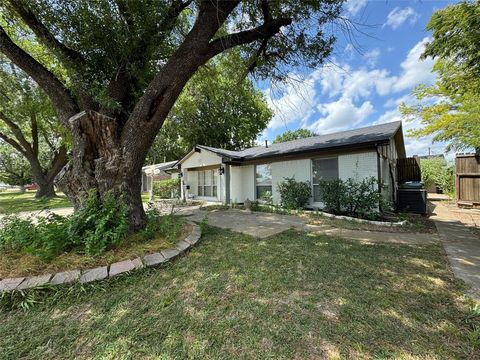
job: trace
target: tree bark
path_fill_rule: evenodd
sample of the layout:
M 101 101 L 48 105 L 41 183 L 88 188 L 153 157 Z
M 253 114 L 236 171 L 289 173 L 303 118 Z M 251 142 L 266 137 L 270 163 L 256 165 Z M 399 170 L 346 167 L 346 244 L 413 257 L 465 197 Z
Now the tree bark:
M 56 197 L 53 181 L 49 182 L 43 183 L 37 183 L 39 187 L 36 192 L 35 197 L 37 199 L 46 197 L 47 198 L 51 198 Z
M 141 169 L 145 157 L 135 153 L 127 146 L 121 146 L 116 120 L 93 111 L 84 111 L 71 118 L 70 122 L 73 138 L 73 157 L 69 164 L 63 169 L 57 177 L 57 181 L 60 187 L 72 202 L 75 208 L 82 207 L 82 198 L 86 192 L 94 189 L 99 197 L 103 198 L 108 192 L 113 192 L 118 198 L 122 197 L 129 209 L 131 232 L 143 228 L 146 222 L 146 218 L 141 199 Z M 133 144 L 144 140 L 138 138 Z

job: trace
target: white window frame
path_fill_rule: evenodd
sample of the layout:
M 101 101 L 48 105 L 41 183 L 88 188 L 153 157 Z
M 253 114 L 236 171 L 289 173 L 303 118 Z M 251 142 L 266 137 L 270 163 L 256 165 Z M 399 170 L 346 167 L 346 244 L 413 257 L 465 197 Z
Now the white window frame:
M 215 169 L 211 169 L 207 170 L 201 170 L 197 171 L 197 197 L 213 198 L 217 198 L 218 194 L 218 188 L 216 174 Z M 210 177 L 207 177 L 208 172 Z M 211 195 L 207 195 L 208 192 Z
M 273 178 L 271 165 L 273 164 L 269 163 L 265 163 L 263 164 L 259 164 L 255 165 L 254 170 L 254 185 L 255 199 L 261 201 L 261 200 L 258 195 L 258 186 L 262 186 L 266 187 L 270 186 L 270 193 L 273 197 Z M 269 166 L 270 168 L 270 185 L 258 185 L 257 182 L 257 167 L 260 166 Z

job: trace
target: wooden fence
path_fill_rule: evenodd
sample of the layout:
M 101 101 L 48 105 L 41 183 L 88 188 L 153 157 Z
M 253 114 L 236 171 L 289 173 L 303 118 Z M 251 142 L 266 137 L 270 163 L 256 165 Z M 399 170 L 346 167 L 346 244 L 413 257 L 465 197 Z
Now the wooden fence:
M 480 154 L 457 154 L 455 161 L 456 183 L 456 189 L 457 203 L 461 205 L 480 205 Z
M 398 183 L 401 183 L 409 181 L 421 181 L 421 172 L 419 164 L 419 159 L 414 157 L 406 158 L 397 159 L 397 179 Z

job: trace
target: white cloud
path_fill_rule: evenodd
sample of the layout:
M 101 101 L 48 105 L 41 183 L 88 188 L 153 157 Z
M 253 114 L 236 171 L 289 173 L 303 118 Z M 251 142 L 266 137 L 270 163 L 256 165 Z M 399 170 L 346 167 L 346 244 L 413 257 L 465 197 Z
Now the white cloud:
M 361 68 L 357 70 L 353 70 L 347 65 L 342 68 L 331 66 L 326 68 L 319 75 L 322 88 L 322 94 L 329 94 L 330 97 L 341 94 L 355 100 L 368 97 L 375 93 L 381 96 L 385 96 L 394 93 L 408 90 L 421 83 L 430 84 L 434 82 L 435 78 L 435 74 L 431 72 L 434 61 L 430 58 L 423 60 L 419 59 L 429 38 L 425 38 L 419 42 L 410 50 L 405 59 L 400 65 L 402 72 L 398 75 L 392 75 L 387 69 L 371 69 Z
M 404 8 L 396 7 L 387 15 L 387 20 L 383 26 L 383 27 L 388 26 L 395 30 L 407 21 L 412 25 L 418 20 L 419 14 L 415 12 L 414 8 L 408 7 Z
M 375 48 L 365 53 L 364 56 L 363 56 L 366 61 L 367 65 L 370 67 L 374 67 L 377 63 L 379 56 L 380 58 L 381 53 L 379 49 L 377 48 Z
M 420 59 L 421 54 L 424 52 L 425 46 L 430 39 L 426 37 L 416 44 L 409 52 L 405 60 L 401 63 L 402 73 L 399 77 L 397 82 L 395 83 L 394 90 L 399 91 L 405 90 L 422 83 L 429 84 L 433 83 L 435 79 L 435 74 L 431 71 L 435 61 L 430 57 L 424 60 Z
M 319 134 L 329 133 L 344 130 L 352 127 L 360 123 L 370 115 L 373 111 L 373 106 L 369 101 L 363 102 L 361 106 L 356 107 L 351 98 L 346 97 L 342 97 L 337 101 L 319 105 L 318 109 L 322 117 L 309 126 L 311 130 Z
M 316 93 L 315 84 L 318 77 L 318 71 L 314 71 L 305 79 L 297 74 L 292 74 L 289 76 L 290 80 L 286 83 L 275 89 L 267 89 L 266 96 L 269 107 L 273 110 L 274 115 L 268 126 L 271 129 L 275 129 L 293 122 L 299 121 L 302 122 L 312 114 L 314 110 L 314 101 Z
M 275 115 L 267 128 L 273 130 L 292 123 L 296 123 L 305 126 L 312 121 L 313 116 L 316 112 L 317 121 L 307 126 L 311 129 L 322 133 L 343 130 L 357 125 L 374 112 L 372 103 L 366 100 L 375 95 L 382 96 L 391 96 L 385 103 L 385 107 L 390 108 L 398 105 L 406 95 L 395 99 L 394 94 L 403 93 L 422 83 L 431 84 L 435 79 L 435 75 L 431 71 L 433 64 L 432 59 L 420 60 L 419 58 L 429 38 L 425 38 L 413 47 L 400 65 L 400 74 L 394 75 L 385 69 L 369 69 L 365 68 L 353 69 L 348 65 L 340 66 L 331 65 L 312 72 L 305 79 L 296 74 L 291 74 L 292 80 L 278 89 L 266 91 L 267 100 Z M 378 121 L 386 122 L 396 120 L 399 115 L 394 111 L 381 115 Z M 322 96 L 330 100 L 325 103 L 318 105 L 318 97 Z
M 348 13 L 354 16 L 358 14 L 366 5 L 367 4 L 367 0 L 349 0 L 345 3 L 345 7 Z

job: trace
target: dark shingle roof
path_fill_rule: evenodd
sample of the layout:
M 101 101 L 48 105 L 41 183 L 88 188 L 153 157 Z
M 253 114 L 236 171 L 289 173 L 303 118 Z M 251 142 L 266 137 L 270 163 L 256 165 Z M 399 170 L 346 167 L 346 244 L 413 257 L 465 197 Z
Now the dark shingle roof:
M 395 134 L 402 124 L 401 121 L 397 121 L 383 124 L 376 125 L 345 131 L 329 134 L 316 136 L 277 144 L 273 144 L 267 147 L 261 146 L 246 149 L 239 151 L 231 151 L 200 145 L 196 147 L 208 150 L 225 157 L 241 160 L 246 160 L 306 152 L 331 149 L 365 144 L 372 144 L 387 141 Z

